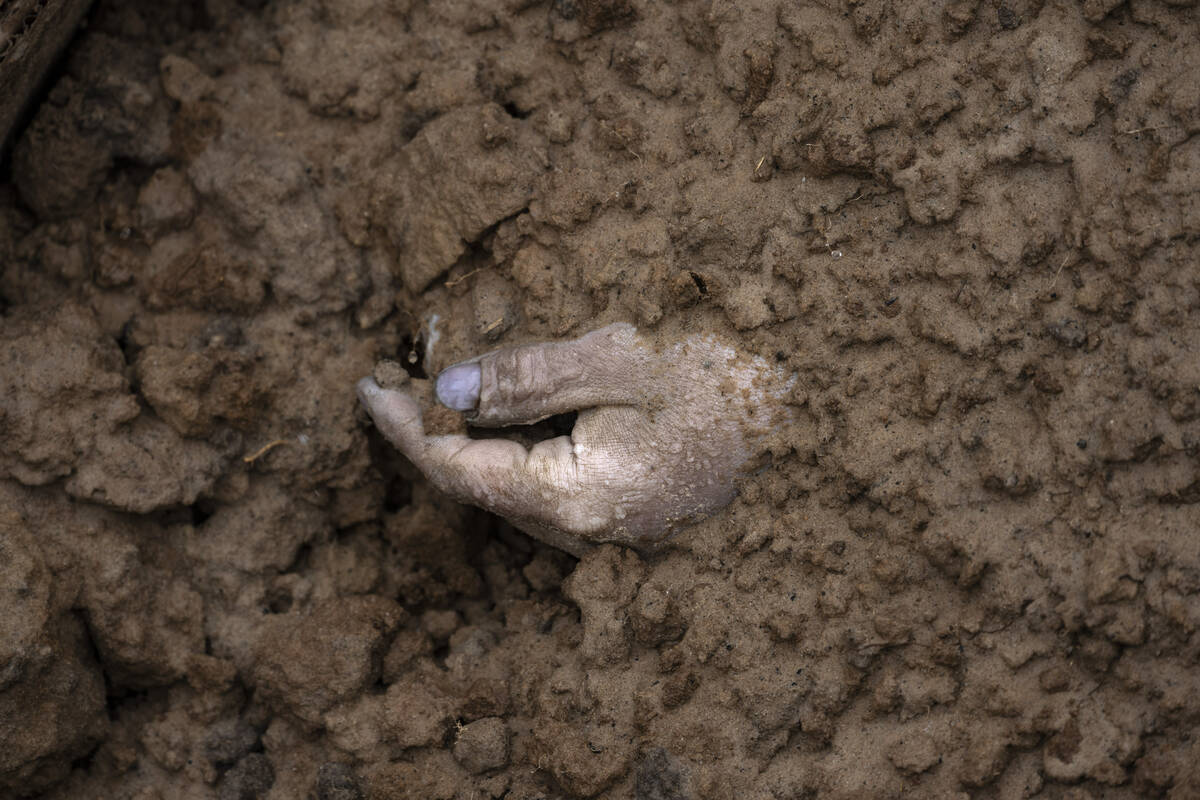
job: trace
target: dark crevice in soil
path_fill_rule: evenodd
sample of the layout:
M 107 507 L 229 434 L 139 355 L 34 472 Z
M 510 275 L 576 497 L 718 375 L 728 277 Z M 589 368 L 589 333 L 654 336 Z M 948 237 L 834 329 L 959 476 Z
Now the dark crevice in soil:
M 506 223 L 514 220 L 529 211 L 528 205 L 511 214 L 502 218 L 482 231 L 473 239 L 467 243 L 467 248 L 453 265 L 437 276 L 432 284 L 446 283 L 450 275 L 458 271 L 461 278 L 476 270 L 495 266 L 491 245 L 492 238 L 500 227 Z
M 1184 505 L 1200 503 L 1200 480 L 1196 480 L 1187 487 L 1174 492 L 1160 496 L 1159 500 L 1160 504 L 1169 505 Z
M 121 351 L 124 361 L 127 366 L 132 366 L 136 358 L 137 352 L 136 348 L 131 339 L 133 321 L 128 319 L 122 327 L 120 332 L 116 340 L 117 345 Z
M 502 106 L 505 112 L 510 116 L 516 119 L 521 120 L 527 119 L 530 115 L 531 112 L 527 111 L 523 111 L 510 101 L 503 104 Z
M 103 670 L 106 689 L 106 706 L 109 719 L 115 721 L 119 719 L 122 708 L 131 704 L 135 704 L 150 697 L 150 691 L 116 687 L 111 684 L 107 671 Z
M 104 743 L 103 741 L 98 741 L 95 746 L 82 756 L 78 757 L 72 761 L 70 767 L 72 771 L 77 770 L 86 772 L 91 770 L 95 758 Z
M 447 670 L 445 662 L 450 652 L 449 644 L 445 643 L 435 647 L 432 653 L 432 658 L 436 666 L 443 671 Z
M 286 614 L 292 608 L 293 598 L 291 593 L 287 587 L 277 585 L 268 590 L 265 598 L 266 606 L 263 610 L 263 614 Z
M 287 573 L 302 572 L 308 568 L 312 550 L 312 546 L 306 543 L 299 547 L 292 562 L 283 572 Z
M 398 475 L 394 475 L 387 481 L 383 503 L 384 512 L 394 513 L 409 505 L 412 500 L 412 483 Z
M 437 113 L 419 113 L 410 111 L 403 114 L 400 119 L 396 136 L 398 145 L 406 144 L 414 139 L 426 125 L 437 117 Z
M 203 525 L 213 514 L 215 510 L 210 501 L 200 500 L 188 507 L 190 515 L 190 522 L 192 526 L 197 528 Z
M 109 177 L 105 184 L 110 186 L 117 185 L 116 176 L 121 175 L 126 175 L 134 186 L 144 186 L 150 179 L 156 170 L 163 166 L 162 164 L 148 164 L 137 159 L 121 156 L 115 156 L 111 167 L 108 173 Z M 106 221 L 106 229 L 124 238 L 128 238 L 139 235 L 138 231 L 128 227 L 117 230 L 109 228 Z
M 417 379 L 428 379 L 424 364 L 425 342 L 423 337 L 419 332 L 416 336 L 406 335 L 402 338 L 400 347 L 401 355 L 400 362 L 403 367 L 410 377 Z

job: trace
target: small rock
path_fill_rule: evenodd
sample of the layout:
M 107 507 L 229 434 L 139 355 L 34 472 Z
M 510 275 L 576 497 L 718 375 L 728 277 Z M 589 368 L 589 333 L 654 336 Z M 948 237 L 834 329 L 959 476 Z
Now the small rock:
M 916 775 L 928 770 L 940 762 L 939 748 L 931 737 L 924 734 L 917 733 L 907 735 L 895 741 L 888 751 L 888 757 L 897 770 L 906 775 Z
M 573 138 L 574 124 L 571 118 L 563 111 L 556 109 L 552 109 L 547 112 L 543 126 L 545 134 L 550 141 L 557 144 L 565 144 Z
M 473 773 L 479 773 L 506 766 L 509 761 L 509 732 L 503 720 L 497 717 L 488 717 L 473 722 L 460 729 L 453 750 L 454 757 L 464 768 Z
M 388 687 L 384 704 L 383 717 L 386 741 L 402 748 L 430 747 L 442 742 L 458 711 L 452 700 L 423 682 L 419 676 L 409 676 Z
M 398 362 L 391 360 L 381 360 L 375 365 L 373 376 L 380 387 L 386 389 L 398 389 L 406 385 L 410 380 L 408 372 Z
M 641 800 L 682 800 L 690 795 L 685 790 L 685 777 L 678 762 L 672 755 L 662 748 L 656 748 L 642 756 L 637 765 L 635 783 L 635 796 Z
M 316 793 L 318 800 L 361 800 L 363 793 L 353 769 L 349 765 L 333 762 L 329 762 L 322 765 L 318 770 Z
M 1071 681 L 1071 673 L 1063 664 L 1054 664 L 1043 671 L 1038 678 L 1039 686 L 1048 693 L 1055 693 L 1063 691 L 1070 687 Z
M 205 739 L 203 747 L 205 756 L 216 765 L 221 766 L 233 764 L 252 750 L 258 742 L 259 735 L 248 723 L 235 717 L 214 724 Z
M 180 56 L 172 54 L 164 57 L 159 64 L 160 76 L 165 93 L 171 98 L 183 104 L 194 104 L 213 92 L 216 87 L 216 83 L 194 63 Z
M 1047 325 L 1047 332 L 1063 345 L 1074 348 L 1082 347 L 1087 341 L 1087 331 L 1082 322 L 1074 319 L 1063 319 L 1059 322 Z
M 139 191 L 136 210 L 138 223 L 143 229 L 152 233 L 185 228 L 190 225 L 196 211 L 196 201 L 189 180 L 178 170 L 168 166 L 156 171 Z
M 224 775 L 219 786 L 217 794 L 219 800 L 255 800 L 264 796 L 274 783 L 275 777 L 273 769 L 267 757 L 260 753 L 250 753 Z
M 444 642 L 458 629 L 460 622 L 458 614 L 453 610 L 435 610 L 426 611 L 421 617 L 421 626 L 435 641 Z

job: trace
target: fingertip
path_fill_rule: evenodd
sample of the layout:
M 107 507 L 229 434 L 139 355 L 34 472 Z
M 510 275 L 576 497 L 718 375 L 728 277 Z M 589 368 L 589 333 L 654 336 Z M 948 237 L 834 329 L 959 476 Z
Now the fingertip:
M 382 390 L 373 377 L 364 377 L 357 382 L 356 391 L 358 397 L 361 403 L 365 406 L 369 406 L 371 400 L 375 398 Z
M 359 399 L 374 424 L 386 439 L 412 459 L 424 434 L 421 411 L 417 401 L 406 391 L 383 388 L 374 378 L 368 377 L 358 381 L 356 388 Z
M 383 388 L 373 377 L 366 377 L 359 380 L 356 386 L 357 396 L 364 407 L 373 418 L 390 414 L 398 402 L 402 406 L 406 406 L 411 402 L 406 393 Z
M 449 367 L 438 376 L 435 388 L 437 399 L 446 407 L 456 411 L 471 411 L 477 408 L 479 400 L 481 383 L 481 366 L 477 363 L 466 363 Z

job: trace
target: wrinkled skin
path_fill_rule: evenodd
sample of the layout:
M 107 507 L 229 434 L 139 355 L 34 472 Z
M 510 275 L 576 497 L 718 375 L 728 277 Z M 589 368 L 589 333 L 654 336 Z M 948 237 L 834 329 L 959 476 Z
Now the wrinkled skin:
M 370 377 L 359 381 L 358 394 L 380 431 L 444 493 L 498 514 L 537 538 L 577 555 L 599 543 L 614 542 L 642 549 L 652 548 L 680 529 L 727 505 L 735 495 L 735 481 L 760 450 L 767 434 L 789 419 L 783 400 L 794 381 L 759 358 L 743 356 L 709 336 L 693 336 L 659 349 L 628 324 L 615 324 L 567 342 L 540 343 L 496 350 L 444 370 L 437 380 L 437 396 L 444 405 L 465 412 L 471 425 L 493 427 L 532 423 L 558 413 L 580 411 L 571 435 L 545 440 L 529 448 L 505 439 L 471 439 L 463 435 L 425 435 L 420 406 L 408 391 L 383 389 Z

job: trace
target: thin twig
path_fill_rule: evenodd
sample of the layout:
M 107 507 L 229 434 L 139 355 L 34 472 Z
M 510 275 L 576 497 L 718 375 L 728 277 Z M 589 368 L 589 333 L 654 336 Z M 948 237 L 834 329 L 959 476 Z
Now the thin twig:
M 1052 280 L 1051 284 L 1047 287 L 1047 291 L 1052 290 L 1056 284 L 1059 276 L 1064 268 L 1071 259 L 1071 254 L 1069 253 L 1056 272 Z
M 243 457 L 243 463 L 252 464 L 273 449 L 281 445 L 289 444 L 289 441 L 284 439 L 278 439 L 265 445 L 251 455 Z
M 451 288 L 459 283 L 460 283 L 473 275 L 483 270 L 483 267 L 472 270 L 456 278 L 447 280 L 443 285 L 447 288 Z
M 1157 130 L 1169 127 L 1169 125 L 1156 125 L 1124 131 L 1120 132 L 1124 135 L 1132 135 L 1144 132 Z

